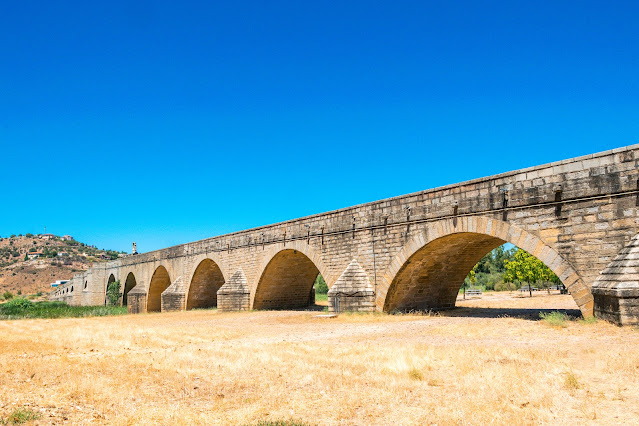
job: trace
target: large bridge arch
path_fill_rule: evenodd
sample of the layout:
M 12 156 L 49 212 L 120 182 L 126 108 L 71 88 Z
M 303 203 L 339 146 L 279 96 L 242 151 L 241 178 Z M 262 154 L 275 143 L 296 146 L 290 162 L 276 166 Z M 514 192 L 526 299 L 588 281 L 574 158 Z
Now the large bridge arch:
M 188 282 L 188 287 L 186 291 L 186 309 L 208 308 L 217 306 L 217 292 L 225 282 L 225 276 L 220 266 L 220 262 L 208 257 L 206 257 L 198 262 Z
M 258 268 L 258 279 L 251 305 L 253 309 L 299 309 L 309 305 L 311 291 L 316 278 L 321 273 L 330 287 L 334 281 L 328 274 L 328 270 L 317 251 L 304 242 L 296 241 L 285 245 L 279 244 L 269 249 L 265 254 L 262 262 Z
M 407 242 L 392 260 L 381 281 L 376 300 L 377 306 L 388 312 L 397 309 L 421 309 L 431 307 L 453 307 L 457 293 L 470 269 L 489 251 L 507 242 L 523 249 L 539 259 L 557 275 L 568 289 L 584 316 L 593 316 L 593 298 L 590 290 L 571 264 L 552 247 L 534 234 L 500 220 L 476 216 L 469 216 L 449 219 L 428 223 L 422 231 Z
M 157 312 L 161 311 L 161 295 L 171 284 L 171 279 L 168 271 L 166 267 L 161 265 L 155 269 L 150 282 L 148 292 L 146 310 L 148 312 Z

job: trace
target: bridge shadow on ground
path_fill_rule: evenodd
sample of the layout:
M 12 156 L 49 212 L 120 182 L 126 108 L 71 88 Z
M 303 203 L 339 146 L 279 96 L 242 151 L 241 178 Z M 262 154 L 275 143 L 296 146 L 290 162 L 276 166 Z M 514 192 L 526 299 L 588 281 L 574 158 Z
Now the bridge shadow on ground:
M 556 309 L 518 308 L 497 308 L 475 307 L 456 307 L 451 309 L 437 311 L 437 314 L 444 317 L 457 317 L 480 318 L 515 318 L 536 321 L 541 319 L 540 314 L 547 314 L 553 312 L 559 312 L 564 314 L 573 319 L 583 318 L 580 310 L 576 309 Z

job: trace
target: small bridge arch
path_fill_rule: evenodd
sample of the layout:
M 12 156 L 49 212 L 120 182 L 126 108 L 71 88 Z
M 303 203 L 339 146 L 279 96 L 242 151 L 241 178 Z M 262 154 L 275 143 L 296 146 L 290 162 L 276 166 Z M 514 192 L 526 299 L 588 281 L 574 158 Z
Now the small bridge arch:
M 317 276 L 321 273 L 328 284 L 330 279 L 327 274 L 328 270 L 322 261 L 319 253 L 307 244 L 297 241 L 292 243 L 278 245 L 269 249 L 265 255 L 264 260 L 258 269 L 259 273 L 257 284 L 254 292 L 252 304 L 253 309 L 298 309 L 306 307 L 315 303 L 311 298 L 311 292 Z
M 209 257 L 204 257 L 197 265 L 193 273 L 188 282 L 188 288 L 186 292 L 186 309 L 209 308 L 217 306 L 217 292 L 225 282 L 225 276 L 218 262 Z
M 147 298 L 146 311 L 149 312 L 160 312 L 162 303 L 161 298 L 162 293 L 171 285 L 171 279 L 168 271 L 166 267 L 160 264 L 155 270 L 152 276 L 149 286 Z

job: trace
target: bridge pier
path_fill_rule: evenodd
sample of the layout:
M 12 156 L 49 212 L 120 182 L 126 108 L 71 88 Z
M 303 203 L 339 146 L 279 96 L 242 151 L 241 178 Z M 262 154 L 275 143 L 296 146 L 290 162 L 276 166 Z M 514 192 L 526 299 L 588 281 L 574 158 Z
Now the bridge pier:
M 217 291 L 217 306 L 219 311 L 242 311 L 249 310 L 250 304 L 250 292 L 247 279 L 242 269 L 241 268 L 230 277 L 230 279 Z
M 164 312 L 185 310 L 186 304 L 186 290 L 183 282 L 182 277 L 178 277 L 161 295 L 161 311 Z
M 329 313 L 337 313 L 349 311 L 354 312 L 370 312 L 375 311 L 375 290 L 368 276 L 362 267 L 356 260 L 352 260 L 346 269 L 331 288 L 328 293 Z
M 594 299 L 594 312 L 597 317 L 613 322 L 619 325 L 639 325 L 639 235 L 637 235 L 602 272 L 593 285 L 592 292 Z
M 128 293 L 127 298 L 127 305 L 129 314 L 134 314 L 145 313 L 147 310 L 147 300 L 148 292 L 144 288 L 140 286 L 136 286 Z

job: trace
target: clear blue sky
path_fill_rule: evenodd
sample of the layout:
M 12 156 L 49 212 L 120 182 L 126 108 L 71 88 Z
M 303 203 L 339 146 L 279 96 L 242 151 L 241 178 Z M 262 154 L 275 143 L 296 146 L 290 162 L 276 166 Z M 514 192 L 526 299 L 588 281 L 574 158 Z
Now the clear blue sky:
M 138 2 L 5 1 L 0 4 L 0 174 L 3 196 L 0 211 L 0 235 L 42 232 L 44 225 L 51 233 L 68 234 L 99 247 L 130 251 L 132 240 L 145 251 L 243 229 L 639 142 L 639 3 L 635 1 L 510 1 L 320 2 Z

